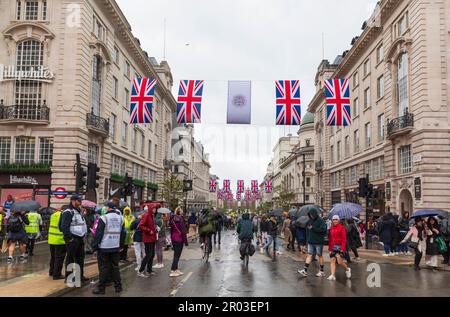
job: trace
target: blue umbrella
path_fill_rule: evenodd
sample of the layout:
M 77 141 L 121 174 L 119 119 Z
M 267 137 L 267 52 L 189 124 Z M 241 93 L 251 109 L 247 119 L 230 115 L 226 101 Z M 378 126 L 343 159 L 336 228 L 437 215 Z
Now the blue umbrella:
M 442 210 L 430 209 L 425 209 L 423 210 L 419 210 L 414 213 L 411 217 L 411 218 L 426 217 L 432 217 L 437 216 L 442 214 Z
M 363 209 L 364 208 L 360 205 L 353 203 L 342 203 L 334 205 L 330 212 L 329 216 L 330 220 L 334 215 L 338 215 L 341 219 L 351 219 L 359 215 Z

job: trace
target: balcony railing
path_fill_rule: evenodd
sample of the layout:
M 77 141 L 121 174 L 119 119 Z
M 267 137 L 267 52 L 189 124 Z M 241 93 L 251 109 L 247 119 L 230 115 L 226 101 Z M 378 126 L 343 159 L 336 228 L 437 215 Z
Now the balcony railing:
M 404 116 L 392 120 L 388 120 L 387 127 L 387 132 L 388 138 L 392 138 L 409 132 L 413 129 L 414 125 L 414 116 L 412 113 L 406 112 Z
M 104 136 L 106 136 L 105 137 L 109 135 L 109 121 L 105 119 L 91 113 L 87 114 L 86 122 L 87 128 Z
M 31 123 L 36 123 L 41 124 L 43 123 L 48 124 L 50 115 L 50 109 L 46 105 L 44 100 L 44 105 L 22 105 L 4 106 L 3 101 L 0 101 L 0 121 L 9 121 L 13 122 L 22 121 L 28 121 Z

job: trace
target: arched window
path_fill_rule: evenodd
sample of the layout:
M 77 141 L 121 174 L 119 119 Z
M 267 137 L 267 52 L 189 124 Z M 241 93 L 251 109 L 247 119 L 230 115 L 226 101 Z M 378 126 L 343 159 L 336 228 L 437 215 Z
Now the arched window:
M 28 71 L 32 67 L 36 68 L 43 65 L 43 57 L 44 45 L 38 41 L 34 40 L 25 40 L 27 41 L 20 42 L 17 47 L 17 52 L 16 65 L 18 70 L 24 71 Z
M 96 54 L 93 58 L 92 67 L 93 76 L 92 81 L 92 113 L 97 116 L 100 116 L 101 93 L 101 89 L 102 61 L 101 57 L 97 55 Z
M 399 116 L 403 116 L 408 110 L 409 101 L 408 90 L 408 54 L 404 53 L 399 56 L 397 67 L 397 88 L 398 108 L 398 112 Z
M 15 86 L 15 105 L 20 106 L 17 111 L 18 111 L 20 117 L 25 116 L 28 118 L 33 118 L 35 107 L 42 105 L 41 98 L 42 100 L 42 83 L 38 81 L 22 79 L 23 80 L 17 80 Z M 41 42 L 34 40 L 27 40 L 19 43 L 17 46 L 16 63 L 17 71 L 29 71 L 32 69 L 37 70 L 38 67 L 43 66 L 43 55 L 44 47 Z

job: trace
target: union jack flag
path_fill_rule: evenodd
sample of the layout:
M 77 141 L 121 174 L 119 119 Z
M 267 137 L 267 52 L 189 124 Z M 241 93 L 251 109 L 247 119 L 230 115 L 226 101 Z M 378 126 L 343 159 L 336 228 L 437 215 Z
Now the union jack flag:
M 217 184 L 216 179 L 213 178 L 211 179 L 210 180 L 209 186 L 210 190 L 211 193 L 215 193 L 217 189 Z
M 181 80 L 180 83 L 177 110 L 177 122 L 181 124 L 194 123 L 201 123 L 201 107 L 203 87 L 204 81 L 200 80 Z
M 228 200 L 232 200 L 233 198 L 233 194 L 230 192 L 227 193 L 227 198 Z
M 272 191 L 272 181 L 270 180 L 266 180 L 265 183 L 265 189 L 266 193 L 271 193 Z
M 133 81 L 132 92 L 130 106 L 130 124 L 140 124 L 153 123 L 152 111 L 154 99 L 154 94 L 157 82 L 156 79 L 150 78 L 135 78 Z
M 327 126 L 348 126 L 352 124 L 352 121 L 350 113 L 350 102 L 349 79 L 332 79 L 324 81 L 325 87 L 327 110 Z
M 250 201 L 251 199 L 251 192 L 248 188 L 245 193 L 245 199 L 246 201 Z
M 237 183 L 237 193 L 243 193 L 244 191 L 244 181 L 242 180 L 238 180 Z
M 252 193 L 256 193 L 259 192 L 259 188 L 258 181 L 256 180 L 252 180 L 251 183 L 251 189 Z
M 230 192 L 230 180 L 224 180 L 223 185 L 223 192 L 228 193 Z
M 300 125 L 301 121 L 301 107 L 300 88 L 300 84 L 298 80 L 284 80 L 276 81 L 276 125 Z
M 224 196 L 223 191 L 224 190 L 218 189 L 217 194 L 219 200 L 223 200 Z
M 242 199 L 242 195 L 241 197 L 242 193 L 238 192 L 236 195 L 236 199 L 239 201 L 243 200 Z

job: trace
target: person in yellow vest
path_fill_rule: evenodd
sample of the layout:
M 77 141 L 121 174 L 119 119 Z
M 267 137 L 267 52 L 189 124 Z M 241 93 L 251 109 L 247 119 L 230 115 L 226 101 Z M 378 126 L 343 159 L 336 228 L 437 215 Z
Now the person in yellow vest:
M 54 278 L 52 280 L 61 280 L 65 278 L 62 274 L 62 270 L 66 253 L 66 244 L 64 239 L 63 234 L 59 227 L 59 225 L 61 214 L 61 210 L 65 210 L 67 206 L 62 206 L 60 210 L 55 211 L 50 218 L 50 222 L 48 234 L 48 242 L 50 249 L 50 263 L 49 276 Z
M 120 255 L 120 261 L 127 261 L 127 258 L 129 245 L 133 244 L 133 238 L 132 240 L 133 230 L 132 231 L 130 227 L 131 227 L 131 223 L 133 223 L 135 219 L 135 218 L 132 213 L 130 207 L 125 207 L 123 210 L 124 224 L 126 231 L 126 236 L 124 245 Z
M 25 225 L 25 231 L 27 235 L 26 256 L 33 256 L 35 241 L 40 237 L 42 228 L 42 218 L 40 214 L 36 211 L 32 211 L 27 214 L 27 219 L 28 217 L 29 224 Z

